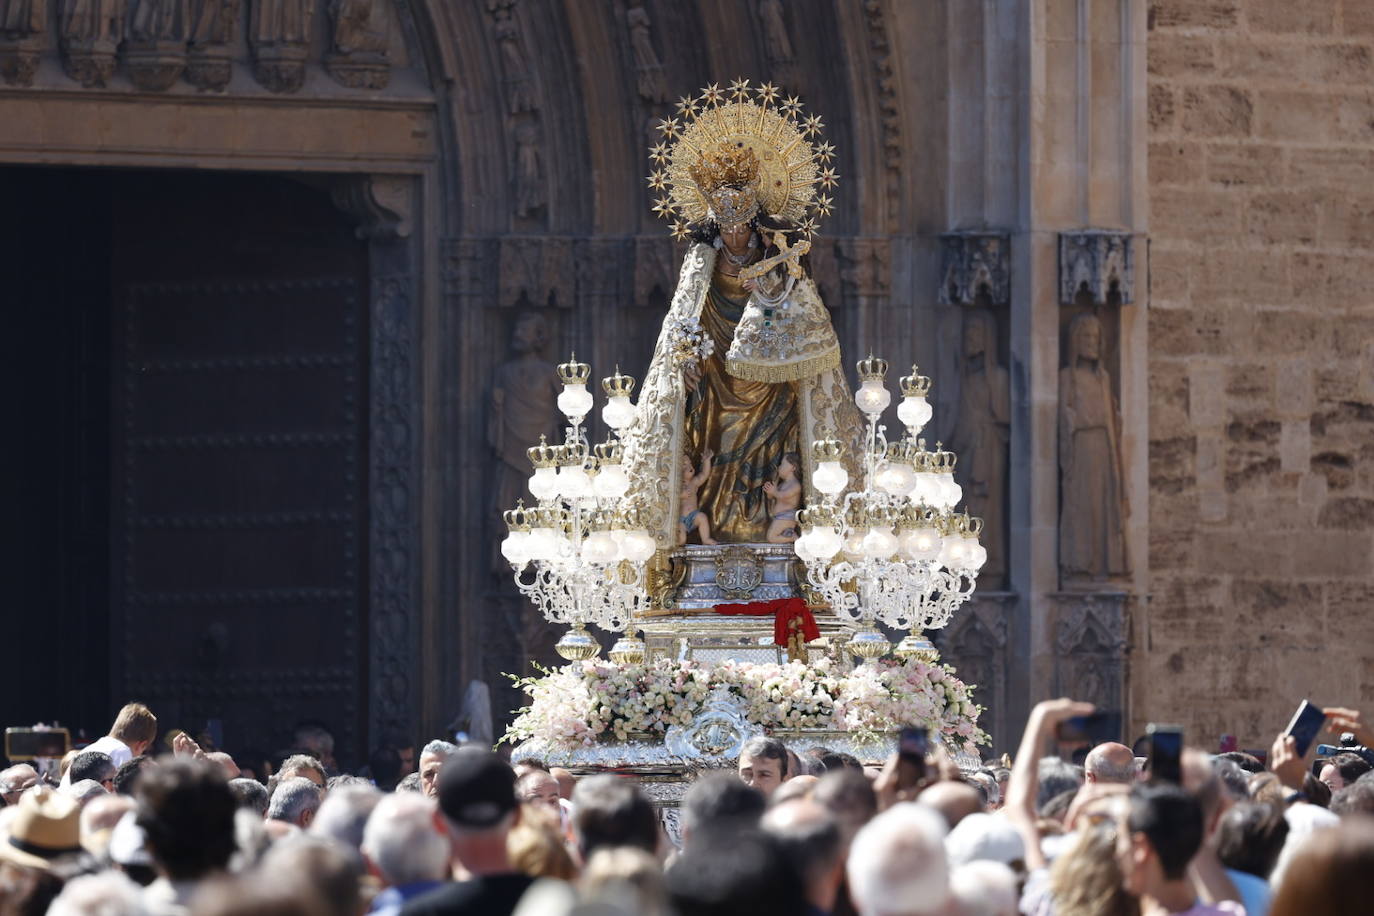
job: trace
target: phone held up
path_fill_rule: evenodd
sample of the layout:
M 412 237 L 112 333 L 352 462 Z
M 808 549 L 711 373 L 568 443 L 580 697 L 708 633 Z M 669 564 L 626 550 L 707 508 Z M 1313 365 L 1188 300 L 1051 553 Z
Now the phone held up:
M 1324 726 L 1326 718 L 1324 711 L 1304 698 L 1284 732 L 1295 739 L 1295 751 L 1299 757 L 1304 757 Z
M 1182 783 L 1181 760 L 1183 745 L 1183 731 L 1181 726 L 1155 723 L 1150 723 L 1147 727 L 1147 735 L 1149 743 L 1148 773 L 1151 781 L 1178 784 Z
M 925 728 L 908 725 L 900 730 L 898 738 L 898 788 L 911 788 L 920 785 L 926 778 L 926 756 L 930 749 L 929 735 Z

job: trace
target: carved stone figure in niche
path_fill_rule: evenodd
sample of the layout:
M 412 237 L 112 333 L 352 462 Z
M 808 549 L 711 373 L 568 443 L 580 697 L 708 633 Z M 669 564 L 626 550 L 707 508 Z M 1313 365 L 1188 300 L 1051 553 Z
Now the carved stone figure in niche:
M 325 57 L 326 68 L 337 81 L 350 88 L 382 89 L 389 83 L 388 40 L 388 22 L 385 0 L 330 0 L 328 9 L 331 20 L 332 49 Z
M 103 87 L 114 72 L 116 50 L 123 38 L 124 24 L 127 8 L 125 0 L 63 0 L 59 29 L 65 69 L 68 75 L 86 87 Z
M 0 0 L 0 75 L 8 85 L 30 86 L 45 42 L 48 0 Z
M 1102 363 L 1102 327 L 1098 318 L 1087 311 L 1075 317 L 1068 328 L 1068 360 L 1059 377 L 1059 459 L 1061 471 L 1061 510 L 1059 527 L 1060 569 L 1065 587 L 1106 582 L 1129 573 L 1126 549 L 1125 518 L 1129 511 L 1124 486 L 1119 413 L 1110 378 Z
M 516 215 L 522 218 L 529 217 L 545 205 L 545 190 L 539 125 L 536 121 L 526 120 L 519 124 L 514 130 L 515 148 L 515 160 L 514 164 Z
M 996 587 L 1005 583 L 1006 494 L 1010 412 L 1008 372 L 998 364 L 997 324 L 992 313 L 981 308 L 965 312 L 960 359 L 960 391 L 958 413 L 950 439 L 950 448 L 961 457 L 958 463 L 966 504 L 971 514 L 983 518 L 985 535 L 983 540 L 988 556 L 980 576 L 984 583 Z
M 235 41 L 240 9 L 240 0 L 193 0 L 193 12 L 191 36 L 186 71 L 186 80 L 201 89 L 219 91 L 227 85 L 232 75 L 232 46 Z
M 651 104 L 660 104 L 669 101 L 662 64 L 653 45 L 651 34 L 651 20 L 641 1 L 634 3 L 627 11 L 626 17 L 637 77 L 637 90 L 642 99 Z
M 488 442 L 497 460 L 491 485 L 492 509 L 488 517 L 499 518 L 502 511 L 515 505 L 518 499 L 530 499 L 526 484 L 532 471 L 526 449 L 543 435 L 550 441 L 561 441 L 556 400 L 561 389 L 554 365 L 542 356 L 549 337 L 547 322 L 538 313 L 526 312 L 519 316 L 512 331 L 511 344 L 513 358 L 496 368 L 493 378 L 488 426 Z M 509 573 L 509 565 L 496 549 L 494 555 L 495 568 L 503 577 Z
M 255 57 L 254 77 L 269 91 L 282 93 L 298 91 L 304 83 L 306 58 L 308 53 L 315 0 L 253 0 L 250 35 Z
M 772 66 L 772 74 L 775 79 L 786 84 L 792 82 L 794 53 L 786 27 L 782 0 L 759 0 L 758 13 L 762 28 L 768 60 Z
M 148 91 L 161 91 L 170 87 L 184 70 L 186 58 L 186 43 L 189 37 L 191 14 L 189 0 L 134 0 L 133 11 L 129 21 L 129 33 L 125 56 L 131 81 L 139 88 Z
M 515 18 L 515 0 L 488 0 L 488 8 L 494 19 L 493 31 L 501 51 L 503 78 L 506 86 L 508 111 L 513 114 L 537 110 L 526 57 L 522 44 L 520 25 Z

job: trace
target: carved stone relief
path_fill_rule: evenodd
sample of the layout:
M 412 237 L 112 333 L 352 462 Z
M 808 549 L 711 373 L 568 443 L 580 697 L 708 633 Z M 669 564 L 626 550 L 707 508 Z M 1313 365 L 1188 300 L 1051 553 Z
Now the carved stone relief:
M 665 236 L 643 236 L 635 238 L 634 257 L 634 302 L 638 305 L 648 304 L 656 287 L 665 297 L 672 294 L 675 275 L 675 253 L 672 239 Z
M 306 60 L 309 52 L 311 29 L 316 0 L 252 0 L 250 37 L 254 58 L 254 75 L 258 82 L 271 92 L 286 93 L 298 91 L 304 85 Z
M 504 306 L 516 305 L 523 299 L 534 306 L 555 305 L 561 307 L 573 307 L 573 292 L 568 286 L 573 275 L 572 239 L 565 237 L 516 237 L 503 237 L 500 245 L 499 266 L 499 301 Z
M 943 662 L 953 665 L 964 682 L 978 687 L 973 700 L 986 708 L 979 724 L 994 737 L 994 746 L 1004 746 L 1016 736 L 1007 734 L 1007 672 L 1009 665 L 1007 646 L 1012 597 L 1008 595 L 993 595 L 983 592 L 978 594 L 955 616 L 947 627 L 933 632 L 933 640 L 941 652 Z
M 885 3 L 870 0 L 862 5 L 869 34 L 869 46 L 876 74 L 877 94 L 881 118 L 886 197 L 889 202 L 886 213 L 886 226 L 890 232 L 898 229 L 900 212 L 897 203 L 902 197 L 901 164 L 903 146 L 901 130 L 900 104 L 897 93 L 897 82 L 885 18 Z
M 666 103 L 669 99 L 663 67 L 652 40 L 652 25 L 648 11 L 644 8 L 643 0 L 631 0 L 631 4 L 626 13 L 626 21 L 636 74 L 636 85 L 639 96 L 647 103 L 652 105 Z
M 192 0 L 193 11 L 192 26 L 185 73 L 188 82 L 204 91 L 221 91 L 227 86 L 232 75 L 232 58 L 241 8 L 240 0 Z
M 1110 293 L 1116 292 L 1122 305 L 1134 302 L 1134 253 L 1133 236 L 1126 232 L 1092 230 L 1072 233 L 1060 233 L 1059 241 L 1060 303 L 1067 305 L 1074 304 L 1080 292 L 1085 290 L 1090 294 L 1092 303 L 1099 306 L 1108 304 Z
M 998 330 L 995 316 L 985 308 L 965 311 L 958 359 L 960 388 L 958 409 L 949 444 L 958 457 L 957 477 L 963 488 L 965 504 L 970 513 L 984 520 L 983 544 L 987 551 L 987 559 L 979 577 L 980 587 L 1002 588 L 1006 580 L 1007 494 L 1008 454 L 1010 436 L 1010 388 L 1008 371 L 999 363 Z
M 1009 237 L 1005 234 L 993 233 L 956 232 L 943 234 L 944 252 L 938 299 L 941 304 L 971 305 L 978 303 L 982 293 L 988 305 L 1007 305 L 1010 300 L 1010 284 Z
M 86 88 L 105 86 L 115 68 L 117 49 L 124 37 L 124 25 L 127 12 L 126 0 L 62 0 L 59 31 L 64 67 L 69 77 L 80 82 Z
M 1104 366 L 1102 322 L 1090 311 L 1075 315 L 1068 328 L 1067 359 L 1059 375 L 1058 447 L 1061 476 L 1061 509 L 1059 523 L 1059 563 L 1063 589 L 1093 588 L 1120 579 L 1129 573 L 1126 544 L 1125 519 L 1129 513 L 1123 468 L 1120 415 L 1110 376 Z
M 890 244 L 886 238 L 854 238 L 839 240 L 834 248 L 842 294 L 846 302 L 858 297 L 879 297 L 887 295 L 890 285 Z
M 330 20 L 331 48 L 324 58 L 324 66 L 338 82 L 351 89 L 384 89 L 389 81 L 388 39 L 389 21 L 385 0 L 330 0 L 327 10 Z
M 534 119 L 524 119 L 514 127 L 514 140 L 515 148 L 513 169 L 514 183 L 515 214 L 519 217 L 531 217 L 545 207 L 545 176 L 539 121 Z
M 133 5 L 128 27 L 128 36 L 124 51 L 130 79 L 137 88 L 147 91 L 163 91 L 174 84 L 186 67 L 187 45 L 190 36 L 192 11 L 188 0 L 132 0 Z
M 46 44 L 48 0 L 0 0 L 0 77 L 9 85 L 30 86 L 41 55 Z
M 507 97 L 507 111 L 512 114 L 537 110 L 536 98 L 520 25 L 516 17 L 517 0 L 488 0 L 487 7 L 493 18 L 493 32 L 500 50 L 502 75 Z
M 1057 594 L 1051 596 L 1055 606 L 1054 636 L 1056 661 L 1054 695 L 1091 702 L 1102 710 L 1122 710 L 1125 696 L 1126 660 L 1128 646 L 1129 620 L 1126 594 Z
M 387 238 L 408 238 L 412 232 L 413 200 L 411 180 L 400 176 L 364 175 L 346 177 L 330 189 L 335 205 L 351 215 L 358 223 L 355 233 L 360 239 Z

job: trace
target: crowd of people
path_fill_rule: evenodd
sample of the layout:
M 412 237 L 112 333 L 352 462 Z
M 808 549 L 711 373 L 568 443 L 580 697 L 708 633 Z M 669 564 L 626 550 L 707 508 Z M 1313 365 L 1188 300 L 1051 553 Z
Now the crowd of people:
M 1185 748 L 1168 774 L 1120 743 L 1071 748 L 1057 742 L 1057 725 L 1092 708 L 1063 698 L 1034 707 L 1015 758 L 963 771 L 934 743 L 927 754 L 896 753 L 879 768 L 819 747 L 798 754 L 773 737 L 746 742 L 735 772 L 707 773 L 693 780 L 668 831 L 650 779 L 621 774 L 578 775 L 536 759 L 508 759 L 485 748 L 433 741 L 420 747 L 386 747 L 372 755 L 366 776 L 338 774 L 326 730 L 303 728 L 280 764 L 241 761 L 177 732 L 167 753 L 153 755 L 159 725 L 152 712 L 138 703 L 123 707 L 108 735 L 65 758 L 48 773 L 20 763 L 0 772 L 0 916 L 165 916 L 360 916 L 365 913 L 410 916 L 593 916 L 764 916 L 772 914 L 1117 916 L 1358 913 L 1374 901 L 1374 771 L 1358 751 L 1314 761 L 1281 733 L 1262 762 L 1257 756 Z M 1355 710 L 1328 709 L 1328 727 L 1368 749 L 1374 732 Z

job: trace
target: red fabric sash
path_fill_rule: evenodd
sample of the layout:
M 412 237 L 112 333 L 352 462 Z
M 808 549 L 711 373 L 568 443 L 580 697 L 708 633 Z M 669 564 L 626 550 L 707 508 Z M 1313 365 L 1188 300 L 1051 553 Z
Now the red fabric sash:
M 726 615 L 774 616 L 774 640 L 776 645 L 787 647 L 793 619 L 800 621 L 800 633 L 805 643 L 819 638 L 821 634 L 813 615 L 805 600 L 801 598 L 789 598 L 770 601 L 715 605 L 714 612 Z

